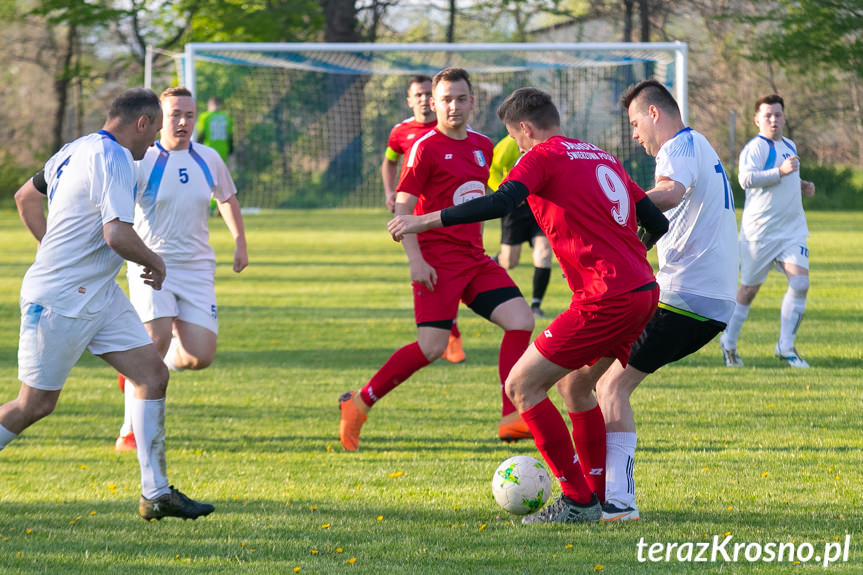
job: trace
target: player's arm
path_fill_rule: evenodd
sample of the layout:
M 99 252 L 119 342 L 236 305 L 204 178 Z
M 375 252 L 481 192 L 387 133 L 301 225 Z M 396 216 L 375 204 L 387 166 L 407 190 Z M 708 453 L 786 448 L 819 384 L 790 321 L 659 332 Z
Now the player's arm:
M 815 185 L 813 182 L 805 180 L 801 180 L 801 191 L 802 195 L 806 197 L 810 197 L 814 196 L 815 192 Z
M 384 158 L 381 167 L 381 173 L 385 195 L 385 203 L 388 210 L 392 213 L 394 213 L 395 202 L 396 198 L 396 188 L 398 172 L 398 161 L 401 155 L 394 151 L 388 146 L 386 149 Z
M 657 180 L 655 187 L 648 191 L 646 193 L 655 206 L 664 212 L 677 206 L 683 199 L 687 189 L 679 182 L 665 176 L 659 176 Z
M 649 251 L 659 238 L 667 232 L 669 224 L 667 219 L 652 201 L 649 197 L 644 197 L 635 204 L 636 210 L 636 217 L 639 227 L 638 233 L 639 237 Z
M 239 273 L 248 266 L 248 260 L 247 247 L 243 220 L 240 205 L 235 195 L 231 195 L 226 201 L 218 202 L 217 206 L 222 217 L 235 242 L 235 249 L 233 265 L 233 271 Z
M 422 255 L 416 234 L 402 240 L 403 248 L 409 261 L 411 281 L 423 284 L 428 289 L 433 291 L 437 280 L 436 270 L 426 262 Z M 397 192 L 394 212 L 396 218 L 410 216 L 419 198 L 405 192 Z
M 123 258 L 143 266 L 144 272 L 140 275 L 144 279 L 144 283 L 156 289 L 160 289 L 165 278 L 166 270 L 164 262 L 160 256 L 148 248 L 135 231 L 132 224 L 116 219 L 103 223 L 103 237 L 110 248 Z
M 799 168 L 799 160 L 796 155 L 786 158 L 779 166 L 768 169 L 763 169 L 766 159 L 766 144 L 759 141 L 759 146 L 747 145 L 742 151 L 739 159 L 738 170 L 738 180 L 742 188 L 746 189 L 753 188 L 768 188 L 779 184 L 783 177 L 792 173 Z
M 500 186 L 496 193 L 480 197 L 456 206 L 452 206 L 439 211 L 417 216 L 396 213 L 396 217 L 388 223 L 388 229 L 394 240 L 403 242 L 412 238 L 406 234 L 414 234 L 434 228 L 485 221 L 498 218 L 512 211 L 527 198 L 529 192 L 526 186 L 519 181 L 509 180 Z
M 46 231 L 47 224 L 44 209 L 44 199 L 47 193 L 47 185 L 43 170 L 39 172 L 21 186 L 14 196 L 19 215 L 23 223 L 40 245 Z

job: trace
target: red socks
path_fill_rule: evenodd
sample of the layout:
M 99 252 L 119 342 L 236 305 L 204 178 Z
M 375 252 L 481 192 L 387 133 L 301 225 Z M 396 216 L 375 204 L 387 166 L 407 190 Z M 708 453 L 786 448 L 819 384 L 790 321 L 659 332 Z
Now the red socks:
M 520 330 L 507 330 L 504 334 L 501 344 L 499 354 L 499 376 L 501 384 L 502 400 L 502 417 L 516 411 L 515 407 L 505 393 L 504 384 L 512 368 L 525 351 L 530 344 L 532 335 L 532 331 Z
M 561 482 L 562 491 L 565 495 L 579 503 L 588 503 L 592 497 L 592 490 L 586 482 L 579 464 L 575 459 L 575 451 L 565 421 L 550 399 L 546 398 L 540 403 L 521 413 L 522 418 L 527 424 L 533 436 L 536 446 L 551 469 L 552 474 Z
M 600 501 L 605 501 L 606 432 L 604 420 L 599 405 L 588 411 L 574 413 L 568 412 L 573 425 L 572 435 L 576 451 L 583 475 L 591 489 L 596 493 Z
M 361 390 L 361 398 L 369 407 L 379 400 L 418 370 L 430 363 L 421 350 L 417 341 L 396 351 Z
M 461 335 L 456 322 L 454 321 L 451 328 L 451 332 L 450 332 L 452 337 L 459 338 Z

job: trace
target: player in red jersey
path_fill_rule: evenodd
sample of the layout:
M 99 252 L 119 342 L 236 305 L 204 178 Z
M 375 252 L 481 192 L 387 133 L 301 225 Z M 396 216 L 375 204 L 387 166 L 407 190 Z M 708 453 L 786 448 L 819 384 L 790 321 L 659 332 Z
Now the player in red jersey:
M 408 238 L 403 244 L 410 266 L 418 340 L 396 351 L 359 392 L 346 392 L 340 399 L 340 441 L 347 451 L 357 449 L 360 429 L 373 405 L 416 371 L 442 355 L 460 300 L 477 313 L 505 330 L 499 353 L 499 373 L 501 388 L 513 365 L 530 343 L 534 322 L 529 306 L 517 287 L 505 271 L 484 253 L 480 223 L 433 231 Z M 468 73 L 461 68 L 447 68 L 436 75 L 433 82 L 433 106 L 437 119 L 436 127 L 418 140 L 411 149 L 399 182 L 395 211 L 395 215 L 421 214 L 459 204 L 484 195 L 492 154 L 492 142 L 486 137 L 468 129 L 467 122 L 474 103 Z M 501 392 L 506 420 L 502 420 L 499 433 L 514 419 L 507 429 L 515 427 L 520 418 L 506 394 Z M 526 426 L 522 423 L 518 431 L 528 434 Z
M 573 423 L 573 439 L 569 437 L 568 427 L 546 392 L 570 373 L 586 365 L 603 372 L 615 359 L 626 365 L 631 344 L 636 340 L 656 308 L 659 290 L 646 257 L 645 244 L 652 245 L 667 228 L 668 222 L 624 170 L 618 159 L 593 145 L 563 136 L 559 115 L 549 95 L 532 87 L 514 91 L 500 106 L 497 113 L 524 154 L 496 193 L 467 203 L 418 216 L 397 215 L 387 227 L 395 240 L 410 241 L 412 233 L 499 217 L 509 212 L 526 199 L 560 263 L 573 295 L 569 309 L 560 314 L 536 339 L 517 362 L 506 381 L 506 391 L 525 420 L 542 455 L 561 484 L 563 494 L 544 509 L 523 519 L 523 523 L 599 521 L 602 512 L 599 500 L 604 489 L 605 425 L 591 386 L 558 385 Z M 646 228 L 642 243 L 637 232 L 636 220 Z
M 384 159 L 381 166 L 381 173 L 384 186 L 386 207 L 390 212 L 394 211 L 399 160 L 408 152 L 418 138 L 433 129 L 438 121 L 431 107 L 432 93 L 432 79 L 425 75 L 415 75 L 409 81 L 406 100 L 414 115 L 393 127 L 389 137 Z M 447 345 L 441 357 L 453 363 L 460 363 L 466 359 L 456 319 L 454 319 Z

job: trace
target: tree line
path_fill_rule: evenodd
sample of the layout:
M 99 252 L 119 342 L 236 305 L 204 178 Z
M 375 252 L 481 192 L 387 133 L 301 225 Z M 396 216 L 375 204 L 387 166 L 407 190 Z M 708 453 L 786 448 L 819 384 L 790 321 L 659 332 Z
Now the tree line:
M 0 27 L 6 40 L 0 48 L 4 64 L 0 72 L 0 124 L 4 144 L 0 150 L 0 185 L 4 195 L 62 144 L 101 125 L 106 105 L 120 90 L 143 83 L 145 46 L 154 47 L 155 87 L 175 81 L 175 64 L 170 54 L 180 52 L 186 42 L 226 41 L 249 42 L 471 42 L 542 41 L 543 31 L 553 28 L 571 30 L 569 41 L 683 41 L 689 45 L 689 123 L 709 136 L 727 163 L 756 130 L 752 121 L 754 100 L 765 92 L 778 92 L 786 98 L 789 135 L 797 141 L 802 157 L 813 165 L 863 167 L 863 4 L 855 0 L 433 0 L 419 3 L 414 0 L 95 0 L 84 2 L 61 0 L 13 0 L 0 3 Z

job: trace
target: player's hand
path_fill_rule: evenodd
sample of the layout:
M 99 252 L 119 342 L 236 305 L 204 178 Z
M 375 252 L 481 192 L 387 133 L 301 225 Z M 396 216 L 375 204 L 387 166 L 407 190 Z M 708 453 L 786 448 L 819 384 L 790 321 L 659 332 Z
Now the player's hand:
M 145 285 L 149 285 L 155 290 L 160 290 L 166 276 L 166 268 L 163 260 L 159 256 L 157 264 L 150 266 L 144 266 L 140 276 L 144 281 Z
M 241 272 L 247 267 L 249 262 L 248 257 L 247 251 L 245 247 L 237 247 L 235 250 L 233 264 L 233 271 L 237 273 Z
M 394 241 L 401 241 L 406 234 L 417 233 L 424 231 L 428 228 L 422 224 L 420 216 L 406 215 L 398 215 L 388 222 L 387 227 Z
M 423 260 L 415 263 L 411 262 L 410 269 L 411 281 L 424 285 L 429 291 L 433 291 L 437 282 L 438 277 L 435 269 Z
M 814 183 L 810 181 L 802 180 L 801 183 L 801 189 L 802 195 L 806 197 L 810 197 L 814 196 L 815 192 L 815 187 Z
M 793 155 L 785 159 L 779 167 L 780 174 L 783 176 L 793 173 L 799 169 L 799 156 Z
M 386 192 L 385 197 L 385 203 L 386 207 L 390 213 L 394 213 L 396 194 L 394 193 L 391 194 Z

